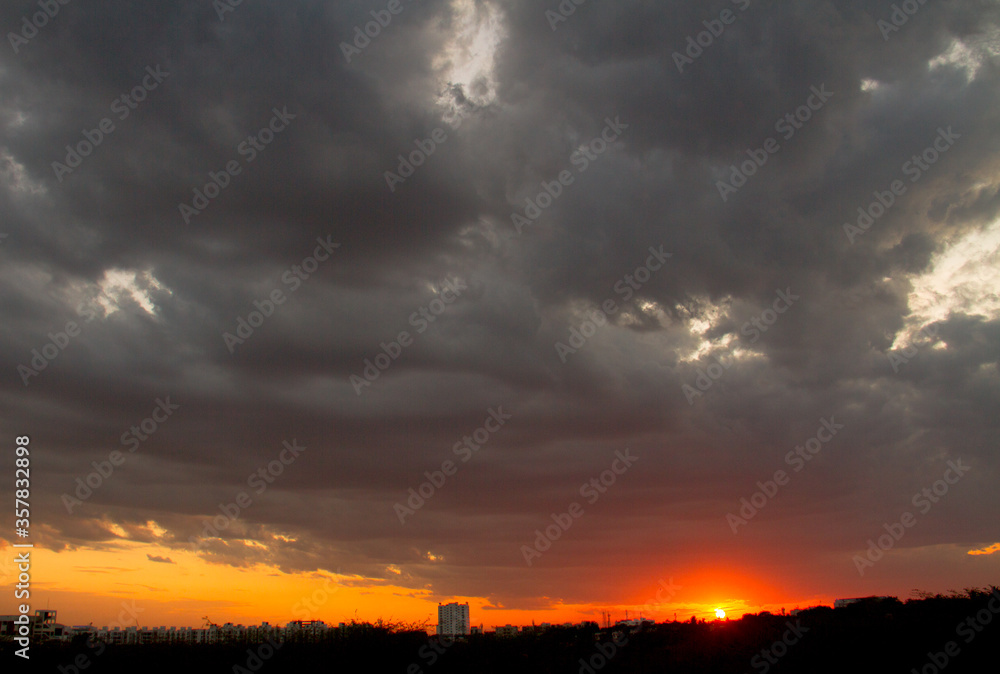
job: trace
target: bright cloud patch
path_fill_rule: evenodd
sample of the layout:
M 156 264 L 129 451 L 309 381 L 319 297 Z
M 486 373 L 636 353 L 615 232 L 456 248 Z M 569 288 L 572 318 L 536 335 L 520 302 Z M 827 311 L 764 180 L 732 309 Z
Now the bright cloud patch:
M 695 307 L 678 305 L 674 308 L 680 317 L 686 319 L 690 334 L 698 340 L 693 348 L 680 349 L 678 354 L 680 362 L 696 362 L 714 353 L 723 352 L 726 356 L 737 360 L 751 358 L 759 354 L 739 346 L 738 335 L 731 331 L 717 336 L 710 336 L 717 327 L 730 318 L 735 300 L 729 295 L 714 303 L 707 298 L 696 299 Z
M 491 3 L 477 3 L 472 0 L 453 0 L 452 5 L 453 35 L 440 54 L 435 57 L 432 64 L 448 87 L 439 99 L 439 104 L 447 108 L 445 120 L 452 124 L 456 123 L 461 116 L 460 96 L 477 107 L 488 105 L 497 99 L 497 84 L 494 71 L 497 50 L 506 35 L 502 12 Z
M 910 315 L 904 329 L 897 334 L 893 349 L 900 348 L 914 340 L 917 332 L 924 327 L 936 322 L 945 320 L 953 314 L 978 315 L 991 320 L 1000 317 L 1000 220 L 984 230 L 970 233 L 952 243 L 934 258 L 929 271 L 913 280 L 913 289 L 909 296 Z
M 30 179 L 23 164 L 20 163 L 4 149 L 0 148 L 0 180 L 8 186 L 12 191 L 21 193 L 40 194 L 47 192 L 47 188 L 42 184 Z
M 946 66 L 965 68 L 968 81 L 972 82 L 977 76 L 980 69 L 986 60 L 1000 54 L 1000 35 L 984 35 L 960 40 L 955 40 L 947 51 L 929 62 L 928 67 L 932 70 Z
M 104 309 L 107 315 L 113 313 L 119 309 L 119 305 L 123 300 L 130 299 L 134 301 L 150 315 L 155 315 L 156 308 L 150 293 L 159 290 L 167 290 L 149 271 L 141 272 L 116 269 L 106 271 L 103 279 L 99 284 L 101 293 L 97 301 Z
M 1000 552 L 1000 543 L 996 543 L 992 545 L 978 550 L 973 550 L 968 552 L 969 555 L 991 555 L 995 553 Z

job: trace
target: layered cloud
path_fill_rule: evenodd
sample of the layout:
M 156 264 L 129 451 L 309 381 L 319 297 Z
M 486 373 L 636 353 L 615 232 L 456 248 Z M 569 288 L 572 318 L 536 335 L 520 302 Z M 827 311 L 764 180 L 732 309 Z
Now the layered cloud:
M 1000 244 L 1000 5 L 989 0 L 927 3 L 894 30 L 891 4 L 872 1 L 585 3 L 552 26 L 557 3 L 416 0 L 393 3 L 245 1 L 220 17 L 210 2 L 153 1 L 134 5 L 69 3 L 0 61 L 0 165 L 3 422 L 8 434 L 32 436 L 35 535 L 41 545 L 68 552 L 143 541 L 196 554 L 234 568 L 266 563 L 286 572 L 333 570 L 438 596 L 481 597 L 498 606 L 534 608 L 615 600 L 635 577 L 700 577 L 700 569 L 741 570 L 750 594 L 884 593 L 996 582 L 996 557 L 965 555 L 996 540 Z M 921 516 L 884 561 L 860 577 L 851 560 L 907 510 Z M 726 519 L 781 469 L 787 482 L 735 535 Z M 971 470 L 924 515 L 912 500 L 961 458 Z M 584 511 L 529 568 L 521 552 L 576 502 Z M 844 426 L 799 472 L 785 457 L 815 435 L 825 418 Z M 37 5 L 19 1 L 0 8 L 0 25 L 21 32 Z M 627 448 L 639 461 L 610 485 L 601 477 Z M 291 464 L 281 452 L 292 440 L 308 448 Z M 155 410 L 166 397 L 180 407 L 163 422 Z M 496 432 L 486 421 L 500 406 L 509 417 Z M 396 505 L 408 502 L 423 503 L 401 524 Z M 595 478 L 604 489 L 592 503 L 581 488 Z

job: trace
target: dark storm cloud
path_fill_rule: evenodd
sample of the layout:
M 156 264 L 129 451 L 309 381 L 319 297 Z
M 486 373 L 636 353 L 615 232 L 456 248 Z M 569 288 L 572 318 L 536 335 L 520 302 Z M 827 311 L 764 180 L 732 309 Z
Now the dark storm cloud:
M 956 456 L 975 469 L 903 544 L 980 546 L 994 541 L 998 332 L 996 317 L 953 316 L 937 324 L 947 350 L 925 349 L 897 375 L 886 356 L 908 313 L 909 274 L 921 273 L 946 242 L 997 219 L 998 77 L 996 58 L 987 56 L 972 80 L 960 65 L 927 66 L 956 40 L 996 34 L 1000 8 L 995 2 L 930 2 L 885 41 L 876 22 L 893 11 L 883 2 L 646 3 L 584 4 L 553 32 L 543 12 L 557 3 L 506 3 L 496 66 L 497 99 L 466 90 L 462 126 L 448 125 L 435 101 L 449 85 L 435 61 L 459 21 L 446 2 L 413 1 L 349 63 L 340 46 L 381 4 L 246 1 L 220 21 L 209 2 L 69 3 L 34 38 L 0 60 L 3 171 L 2 366 L 5 426 L 47 448 L 35 461 L 38 508 L 48 546 L 109 545 L 122 536 L 183 546 L 242 491 L 254 501 L 200 553 L 219 563 L 272 562 L 289 571 L 337 567 L 379 580 L 391 563 L 403 571 L 396 581 L 518 606 L 541 605 L 538 596 L 588 601 L 587 567 L 647 563 L 666 569 L 708 556 L 720 563 L 757 559 L 777 579 L 788 565 L 773 553 L 777 539 L 847 588 L 851 556 Z M 724 516 L 829 416 L 845 425 L 839 436 L 736 539 Z M 641 458 L 531 570 L 519 551 L 627 447 Z M 933 143 L 942 127 L 961 136 L 870 230 L 851 243 L 842 226 L 901 174 L 901 165 Z M 402 526 L 393 510 L 499 405 L 513 418 Z M 155 311 L 125 292 L 106 315 L 97 285 L 113 269 L 135 272 Z M 564 364 L 553 347 L 609 299 L 617 312 Z M 127 458 L 71 515 L 60 500 L 116 449 Z M 737 20 L 679 74 L 674 55 L 728 7 Z M 781 148 L 725 202 L 717 184 L 771 137 Z M 182 407 L 132 453 L 122 438 L 167 395 Z M 107 117 L 115 125 L 91 155 L 60 180 L 52 167 Z M 520 235 L 511 219 L 565 170 L 575 178 Z M 241 171 L 187 224 L 178 208 L 234 160 Z M 393 192 L 384 177 L 437 128 L 448 136 Z M 222 339 L 276 290 L 285 298 L 232 354 Z M 258 495 L 249 483 L 293 438 L 309 448 Z M 358 395 L 350 381 L 405 331 L 413 341 Z M 772 306 L 777 289 L 801 298 L 754 342 L 742 327 Z M 775 126 L 822 86 L 833 95 L 789 136 Z M 653 246 L 673 257 L 627 298 L 617 284 L 644 265 Z M 64 331 L 67 343 L 25 387 L 18 369 Z M 583 171 L 574 158 L 614 120 L 626 128 Z M 730 365 L 691 405 L 683 392 L 715 356 Z M 239 147 L 286 108 L 289 119 L 252 160 Z M 692 330 L 700 320 L 715 321 L 708 338 L 734 337 L 693 362 L 681 359 L 702 341 Z M 469 287 L 430 320 L 419 318 L 450 278 Z M 314 272 L 285 274 L 314 254 L 318 239 L 341 244 Z M 0 26 L 17 27 L 36 5 L 17 1 L 0 9 Z M 113 101 L 141 86 L 149 90 L 124 119 Z M 153 89 L 148 68 L 168 73 Z M 149 533 L 151 519 L 168 531 L 162 538 Z

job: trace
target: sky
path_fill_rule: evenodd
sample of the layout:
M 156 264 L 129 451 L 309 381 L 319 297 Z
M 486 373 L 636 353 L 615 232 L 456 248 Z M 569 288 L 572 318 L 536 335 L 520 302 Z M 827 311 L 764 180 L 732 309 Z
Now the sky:
M 982 587 L 1000 581 L 1000 492 L 996 490 L 1000 338 L 1000 2 L 981 0 L 889 3 L 883 0 L 533 2 L 480 0 L 197 0 L 40 3 L 17 0 L 0 12 L 0 344 L 0 418 L 4 447 L 3 501 L 13 501 L 16 437 L 29 437 L 30 516 L 27 528 L 8 513 L 0 530 L 3 585 L 14 586 L 13 544 L 32 543 L 31 608 L 56 608 L 64 624 L 192 625 L 301 619 L 435 621 L 438 602 L 469 602 L 476 626 L 598 620 L 603 611 L 668 620 L 830 604 L 836 598 Z M 21 603 L 4 591 L 0 614 Z

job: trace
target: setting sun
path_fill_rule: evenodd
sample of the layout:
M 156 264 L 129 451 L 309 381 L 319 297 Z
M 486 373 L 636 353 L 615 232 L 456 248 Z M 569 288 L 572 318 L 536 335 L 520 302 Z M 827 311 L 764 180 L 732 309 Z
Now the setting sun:
M 719 608 L 718 607 L 715 611 L 715 616 L 716 614 L 717 619 L 723 619 L 726 617 L 726 613 L 723 609 Z

